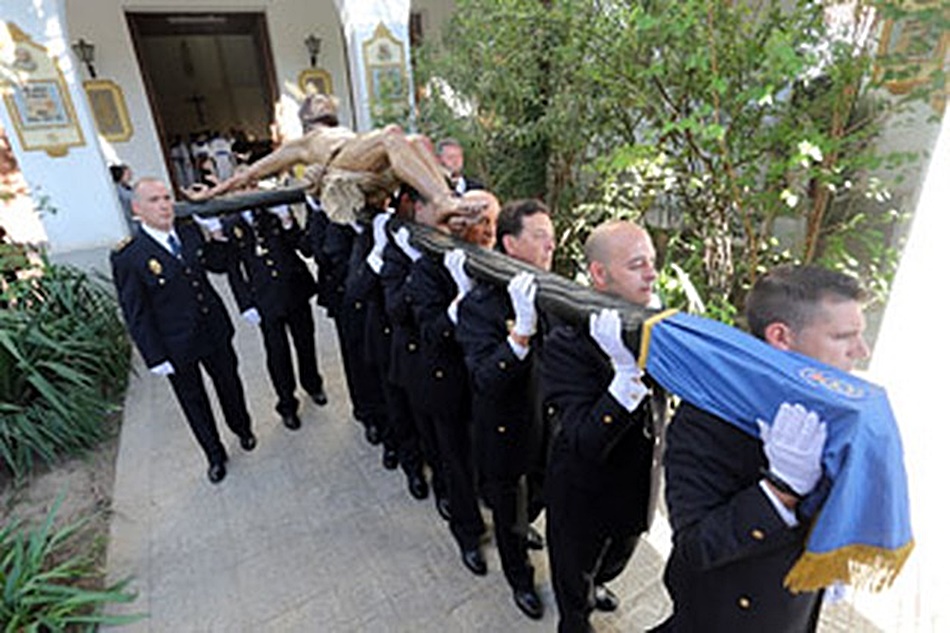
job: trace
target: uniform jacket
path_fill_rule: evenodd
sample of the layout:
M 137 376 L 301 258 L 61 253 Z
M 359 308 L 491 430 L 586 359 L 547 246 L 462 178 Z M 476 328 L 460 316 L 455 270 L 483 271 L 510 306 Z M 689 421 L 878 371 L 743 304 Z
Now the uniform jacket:
M 312 257 L 317 265 L 317 304 L 329 310 L 332 304 L 335 291 L 333 285 L 332 264 L 324 248 L 331 223 L 325 212 L 319 208 L 315 208 L 308 202 L 307 206 L 308 212 L 307 226 L 301 244 L 301 250 L 304 255 Z
M 663 578 L 675 604 L 674 616 L 660 630 L 676 631 L 775 632 L 812 631 L 816 627 L 821 593 L 790 594 L 782 585 L 783 578 L 803 550 L 807 532 L 807 522 L 791 529 L 784 523 L 759 486 L 761 468 L 767 465 L 759 440 L 716 417 L 683 402 L 668 428 L 665 457 L 666 499 L 673 531 L 673 549 Z
M 523 360 L 517 357 L 508 342 L 508 324 L 515 318 L 506 288 L 480 281 L 459 304 L 456 337 L 463 350 L 470 377 L 473 395 L 472 410 L 483 470 L 501 477 L 516 477 L 536 468 L 543 459 L 545 436 L 540 414 L 535 367 L 544 331 L 539 322 L 538 332 L 531 338 L 529 352 Z
M 665 411 L 665 396 L 655 384 L 649 384 L 655 395 L 644 399 L 633 412 L 628 412 L 608 391 L 614 372 L 607 357 L 583 327 L 565 325 L 555 329 L 546 339 L 541 379 L 544 408 L 555 415 L 557 427 L 549 460 L 546 496 L 550 513 L 557 514 L 557 525 L 573 533 L 625 537 L 641 533 L 649 527 L 655 507 L 660 471 L 660 441 Z
M 421 364 L 421 351 L 418 331 L 412 309 L 412 298 L 408 291 L 408 284 L 412 263 L 411 259 L 395 244 L 388 243 L 383 252 L 384 264 L 380 274 L 380 282 L 383 293 L 385 313 L 392 330 L 390 354 L 391 359 L 388 377 L 390 382 L 409 391 L 415 400 L 426 395 L 418 387 Z
M 458 193 L 464 193 L 470 191 L 479 190 L 483 190 L 487 187 L 481 182 L 464 174 L 462 175 L 465 180 L 465 186 L 464 191 L 460 192 L 452 184 L 450 180 L 449 184 L 450 188 L 454 191 Z
M 297 247 L 301 239 L 301 231 L 295 220 L 289 229 L 283 229 L 280 218 L 266 211 L 258 209 L 253 212 L 253 223 L 248 223 L 240 213 L 224 219 L 224 230 L 234 256 L 228 270 L 228 281 L 241 312 L 256 307 L 264 322 L 283 318 L 308 302 L 316 292 L 316 284 L 304 261 L 297 255 Z
M 194 224 L 175 221 L 175 231 L 181 243 L 181 259 L 175 257 L 165 247 L 141 230 L 111 254 L 113 277 L 119 300 L 129 331 L 149 368 L 170 360 L 173 366 L 193 361 L 205 352 L 231 340 L 234 330 L 220 297 L 208 281 L 205 271 L 226 272 L 229 259 L 226 243 L 213 240 L 206 242 L 201 232 Z
M 449 273 L 441 263 L 441 257 L 425 254 L 413 264 L 411 274 L 407 284 L 413 310 L 418 327 L 422 350 L 422 366 L 419 379 L 426 396 L 422 403 L 429 413 L 438 417 L 465 420 L 470 413 L 471 399 L 468 371 L 466 367 L 463 352 L 455 336 L 455 326 L 448 317 L 447 308 L 457 293 L 457 288 Z
M 384 379 L 388 372 L 391 347 L 391 328 L 386 317 L 382 288 L 377 275 L 366 263 L 366 259 L 373 246 L 372 226 L 365 226 L 363 232 L 355 235 L 347 269 L 343 301 L 347 304 L 343 310 L 364 315 L 363 344 L 364 360 L 370 364 L 380 366 L 382 371 L 381 375 Z
M 322 269 L 326 265 L 326 277 L 325 281 L 326 291 L 322 293 L 323 299 L 322 305 L 327 308 L 328 316 L 335 318 L 341 308 L 344 299 L 346 279 L 349 271 L 349 263 L 353 247 L 354 240 L 357 234 L 355 229 L 349 225 L 330 222 L 326 227 L 326 231 L 320 249 L 321 256 L 313 255 Z

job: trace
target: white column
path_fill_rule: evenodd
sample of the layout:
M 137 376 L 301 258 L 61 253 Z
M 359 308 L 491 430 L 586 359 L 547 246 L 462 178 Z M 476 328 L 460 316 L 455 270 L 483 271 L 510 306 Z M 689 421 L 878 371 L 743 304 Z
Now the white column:
M 364 56 L 364 43 L 371 39 L 379 25 L 383 24 L 401 44 L 405 63 L 405 71 L 410 109 L 414 105 L 414 99 L 410 60 L 409 37 L 409 22 L 410 0 L 335 0 L 339 11 L 344 30 L 350 68 L 356 125 L 357 130 L 366 131 L 373 127 L 372 117 L 370 111 L 370 87 L 367 82 L 367 65 Z
M 100 149 L 96 129 L 81 82 L 80 70 L 73 61 L 65 17 L 64 0 L 35 0 L 28 2 L 4 2 L 3 20 L 0 24 L 4 39 L 8 37 L 7 22 L 13 23 L 34 42 L 46 48 L 50 56 L 56 60 L 63 75 L 84 142 L 81 146 L 69 147 L 65 156 L 51 156 L 44 150 L 25 150 L 20 141 L 14 122 L 5 102 L 0 101 L 0 116 L 35 203 L 42 197 L 55 212 L 44 214 L 42 220 L 48 237 L 50 250 L 53 254 L 111 245 L 127 233 L 122 213 L 106 163 Z
M 892 588 L 881 595 L 856 595 L 856 607 L 887 632 L 950 630 L 950 574 L 946 573 L 950 557 L 950 546 L 946 526 L 948 475 L 947 464 L 950 460 L 950 428 L 946 397 L 950 340 L 947 334 L 948 306 L 946 243 L 950 230 L 950 126 L 945 115 L 913 219 L 913 223 L 883 319 L 870 370 L 871 378 L 887 389 L 902 435 L 909 482 L 911 516 L 916 545 L 914 552 Z

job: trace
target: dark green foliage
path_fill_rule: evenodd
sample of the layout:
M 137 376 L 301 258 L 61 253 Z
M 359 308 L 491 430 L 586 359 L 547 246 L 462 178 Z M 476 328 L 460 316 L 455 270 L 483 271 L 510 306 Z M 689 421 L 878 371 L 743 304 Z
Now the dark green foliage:
M 678 264 L 711 313 L 729 319 L 742 304 L 746 289 L 763 270 L 781 261 L 817 262 L 862 276 L 882 299 L 894 270 L 897 248 L 895 225 L 907 212 L 888 192 L 900 179 L 914 153 L 882 151 L 877 142 L 883 128 L 904 122 L 903 117 L 943 89 L 944 77 L 938 70 L 903 94 L 892 94 L 884 84 L 914 72 L 913 51 L 876 58 L 875 40 L 862 35 L 879 33 L 886 19 L 914 20 L 927 26 L 921 32 L 940 35 L 949 27 L 946 3 L 908 3 L 895 0 L 864 0 L 853 5 L 853 29 L 833 32 L 824 12 L 830 5 L 816 0 L 728 2 L 704 0 L 461 0 L 439 48 L 429 48 L 419 58 L 419 77 L 431 94 L 420 105 L 420 128 L 435 139 L 449 134 L 462 140 L 470 169 L 503 199 L 540 194 L 552 208 L 560 239 L 558 270 L 569 275 L 576 269 L 577 244 L 590 228 L 606 218 L 628 217 L 650 225 L 664 261 Z M 435 96 L 437 85 L 448 86 L 471 111 L 463 115 Z
M 2 297 L 6 307 L 0 310 L 0 459 L 18 481 L 32 472 L 36 456 L 48 463 L 94 446 L 108 434 L 106 417 L 123 393 L 127 382 L 130 346 L 114 300 L 104 283 L 72 267 L 55 265 L 44 261 L 35 276 L 14 282 Z
M 12 522 L 0 529 L 0 620 L 4 633 L 71 631 L 95 631 L 100 624 L 119 625 L 136 621 L 142 616 L 106 616 L 99 611 L 108 603 L 123 603 L 133 601 L 134 595 L 125 589 L 126 581 L 99 590 L 82 587 L 83 583 L 100 574 L 91 555 L 77 547 L 77 539 L 81 538 L 85 520 L 58 528 L 54 526 L 54 517 L 63 499 L 58 499 L 41 525 L 33 529 L 26 529 L 18 522 Z

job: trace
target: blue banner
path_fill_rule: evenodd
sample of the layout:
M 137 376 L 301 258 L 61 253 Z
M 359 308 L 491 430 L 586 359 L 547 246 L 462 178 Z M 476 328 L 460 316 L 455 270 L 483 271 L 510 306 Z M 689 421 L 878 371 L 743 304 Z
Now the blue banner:
M 828 436 L 822 460 L 824 472 L 832 486 L 810 534 L 806 551 L 785 580 L 793 591 L 816 590 L 837 580 L 879 589 L 891 583 L 914 546 L 910 523 L 908 490 L 900 435 L 885 391 L 880 387 L 798 353 L 781 351 L 735 328 L 705 318 L 676 313 L 644 326 L 640 363 L 660 385 L 694 405 L 720 417 L 749 434 L 758 437 L 757 418 L 770 422 L 782 402 L 799 403 L 816 412 L 827 425 Z

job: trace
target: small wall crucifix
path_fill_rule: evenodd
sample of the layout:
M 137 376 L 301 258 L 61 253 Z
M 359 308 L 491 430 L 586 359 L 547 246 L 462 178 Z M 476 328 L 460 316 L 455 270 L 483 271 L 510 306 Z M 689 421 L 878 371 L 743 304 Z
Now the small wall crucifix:
M 207 99 L 203 96 L 196 93 L 185 100 L 190 102 L 194 105 L 199 126 L 204 126 L 206 123 L 205 114 L 203 105 L 206 100 Z

